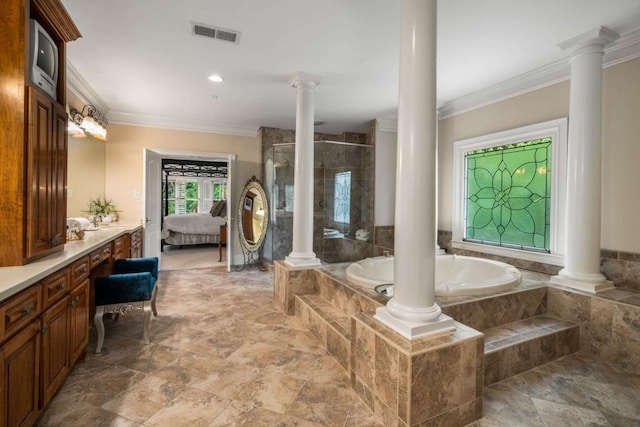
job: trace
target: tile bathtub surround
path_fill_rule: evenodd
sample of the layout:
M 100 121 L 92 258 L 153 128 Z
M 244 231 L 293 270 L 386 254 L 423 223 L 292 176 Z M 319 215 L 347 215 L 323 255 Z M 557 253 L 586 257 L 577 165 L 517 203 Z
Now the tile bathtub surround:
M 289 266 L 283 261 L 276 261 L 275 263 L 273 299 L 276 305 L 286 314 L 293 315 L 295 311 L 295 295 L 311 293 L 314 291 L 315 274 L 314 269 L 308 268 L 297 268 Z
M 640 371 L 640 293 L 619 289 L 614 289 L 594 295 L 584 294 L 558 286 L 549 286 L 548 291 L 548 310 L 549 314 L 564 320 L 574 322 L 580 326 L 581 348 L 607 359 L 612 363 L 623 367 Z
M 377 250 L 387 250 L 392 251 L 394 247 L 394 237 L 395 239 L 394 230 L 394 226 L 376 226 L 374 229 L 374 244 Z
M 317 269 L 316 272 L 315 292 L 325 300 L 347 315 L 364 312 L 367 313 L 374 313 L 377 308 L 386 304 L 387 298 L 376 293 L 375 291 L 359 287 L 357 293 L 354 289 L 343 284 L 346 280 L 344 273 L 347 264 L 330 264 Z
M 601 265 L 600 270 L 608 279 L 613 281 L 617 287 L 629 290 L 640 292 L 640 254 L 636 253 L 623 252 L 607 250 L 601 250 Z
M 482 414 L 483 370 L 483 334 L 456 322 L 456 331 L 452 334 L 411 341 L 407 340 L 375 320 L 371 314 L 360 313 L 352 316 L 352 365 L 351 379 L 352 387 L 369 408 L 387 425 L 409 426 L 420 425 L 454 425 L 463 426 L 480 418 Z
M 526 278 L 524 283 L 517 288 L 517 292 L 508 292 L 499 295 L 483 298 L 475 298 L 467 302 L 457 301 L 453 298 L 437 298 L 437 302 L 441 307 L 443 313 L 468 326 L 481 331 L 507 323 L 546 313 L 547 309 L 547 292 L 546 285 L 533 281 L 527 283 Z M 451 304 L 448 300 L 454 300 L 455 304 Z M 531 289 L 525 289 L 528 284 Z

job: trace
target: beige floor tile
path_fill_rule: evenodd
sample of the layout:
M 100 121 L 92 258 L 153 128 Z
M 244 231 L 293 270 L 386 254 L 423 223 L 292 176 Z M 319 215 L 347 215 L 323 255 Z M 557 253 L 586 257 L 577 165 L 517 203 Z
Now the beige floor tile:
M 210 393 L 199 390 L 188 388 L 166 406 L 157 412 L 143 424 L 147 426 L 186 427 L 204 427 L 209 426 L 222 411 L 230 404 L 230 400 L 222 398 Z
M 263 370 L 253 379 L 252 383 L 240 388 L 234 397 L 236 401 L 253 402 L 259 406 L 278 413 L 284 414 L 289 404 L 294 401 L 305 381 L 301 379 L 285 375 L 280 373 Z

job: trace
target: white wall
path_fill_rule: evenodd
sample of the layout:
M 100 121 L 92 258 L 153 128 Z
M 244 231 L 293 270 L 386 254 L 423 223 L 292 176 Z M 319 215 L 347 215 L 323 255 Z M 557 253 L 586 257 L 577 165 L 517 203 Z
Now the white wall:
M 394 225 L 395 212 L 396 159 L 397 151 L 397 130 L 380 126 L 380 121 L 376 119 L 375 134 L 375 201 L 374 216 L 375 226 L 383 226 Z
M 640 180 L 640 169 L 637 164 L 640 156 L 640 58 L 604 69 L 603 83 L 603 137 L 602 202 L 602 248 L 630 252 L 640 252 L 640 230 L 638 216 L 640 209 L 640 199 L 637 184 Z M 453 191 L 453 145 L 454 141 L 567 116 L 569 112 L 569 81 L 560 83 L 467 112 L 440 121 L 438 149 L 439 176 L 438 229 L 452 231 Z M 585 188 L 580 191 L 591 191 L 594 189 Z M 568 218 L 570 222 L 580 218 Z

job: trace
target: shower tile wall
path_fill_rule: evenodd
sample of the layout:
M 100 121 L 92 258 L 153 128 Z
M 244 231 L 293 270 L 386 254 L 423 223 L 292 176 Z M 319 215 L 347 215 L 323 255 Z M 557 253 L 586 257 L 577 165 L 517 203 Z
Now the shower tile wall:
M 372 146 L 364 145 L 356 145 L 336 144 L 329 142 L 315 143 L 314 159 L 314 250 L 325 262 L 341 262 L 358 260 L 371 255 L 373 251 L 373 204 L 374 150 Z M 336 200 L 334 194 L 337 174 L 350 171 L 350 214 L 348 223 L 336 222 L 334 216 L 334 211 Z M 324 228 L 336 229 L 343 234 L 345 238 L 324 238 L 323 232 Z M 356 230 L 364 230 L 369 232 L 370 236 L 367 241 L 355 240 Z
M 313 250 L 319 258 L 326 262 L 339 262 L 356 260 L 373 254 L 373 225 L 374 163 L 375 153 L 368 134 L 346 133 L 335 135 L 315 133 L 315 140 L 323 139 L 360 144 L 359 146 L 323 142 L 314 144 L 314 213 Z M 286 194 L 285 187 L 289 186 L 289 192 L 293 187 L 293 175 L 295 131 L 270 128 L 260 128 L 264 152 L 264 169 L 263 174 L 267 194 L 273 205 L 270 228 L 266 236 L 264 254 L 265 259 L 270 262 L 285 258 L 291 251 L 293 220 L 293 213 L 286 204 Z M 334 190 L 336 173 L 351 171 L 350 217 L 348 225 L 334 222 Z M 333 228 L 343 233 L 344 238 L 324 239 L 324 228 Z M 370 231 L 370 238 L 367 242 L 355 240 L 355 232 L 360 229 Z

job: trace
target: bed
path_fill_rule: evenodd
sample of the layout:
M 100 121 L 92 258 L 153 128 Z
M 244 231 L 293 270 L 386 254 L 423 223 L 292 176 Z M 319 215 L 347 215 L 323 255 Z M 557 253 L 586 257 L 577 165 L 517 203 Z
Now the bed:
M 166 244 L 180 246 L 188 245 L 211 244 L 220 244 L 220 227 L 227 223 L 226 207 L 226 203 L 223 199 L 214 203 L 209 213 L 172 214 L 164 217 L 163 220 L 161 236 L 162 240 L 162 245 Z

